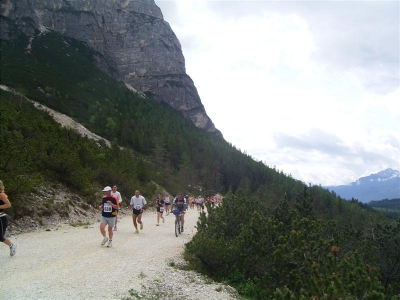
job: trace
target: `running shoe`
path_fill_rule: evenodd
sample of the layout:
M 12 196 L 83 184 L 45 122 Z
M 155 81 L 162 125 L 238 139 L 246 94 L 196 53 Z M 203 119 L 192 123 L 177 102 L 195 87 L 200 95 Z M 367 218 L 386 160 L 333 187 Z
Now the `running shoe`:
M 105 244 L 108 240 L 109 239 L 105 236 L 102 241 L 101 244 L 101 246 L 104 246 Z
M 114 226 L 113 231 L 117 231 L 117 226 Z
M 139 234 L 139 232 L 136 228 L 135 233 L 135 234 Z
M 10 247 L 10 256 L 14 256 L 16 253 L 16 245 L 14 244 L 13 243 Z
M 185 227 L 181 226 L 181 232 L 184 232 L 184 228 Z
M 112 247 L 112 240 L 109 240 L 107 246 L 107 247 L 111 248 L 109 247 Z
M 144 229 L 143 228 L 143 221 L 140 225 L 140 230 Z
M 156 226 L 159 226 L 159 223 L 157 223 Z
M 163 217 L 162 222 L 165 223 L 165 219 Z

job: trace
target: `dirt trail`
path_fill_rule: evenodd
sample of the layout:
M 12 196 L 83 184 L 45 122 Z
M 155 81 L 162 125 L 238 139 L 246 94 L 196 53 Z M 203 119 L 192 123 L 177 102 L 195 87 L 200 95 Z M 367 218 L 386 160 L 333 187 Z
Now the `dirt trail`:
M 151 285 L 157 282 L 167 281 L 169 276 L 174 276 L 183 271 L 172 268 L 170 262 L 182 262 L 183 245 L 192 239 L 199 212 L 190 208 L 187 214 L 184 233 L 176 238 L 174 234 L 174 215 L 165 216 L 166 222 L 156 226 L 156 213 L 148 211 L 143 214 L 144 229 L 138 234 L 134 234 L 131 215 L 127 214 L 121 216 L 118 223 L 118 231 L 114 232 L 113 248 L 100 247 L 102 237 L 99 231 L 99 221 L 86 228 L 63 225 L 50 231 L 40 231 L 22 234 L 11 237 L 13 241 L 17 246 L 17 254 L 13 257 L 9 257 L 9 252 L 3 244 L 0 252 L 2 264 L 3 276 L 0 282 L 0 299 L 122 299 L 132 289 L 139 291 L 145 286 Z M 234 299 L 224 294 L 214 285 L 207 284 L 207 294 L 195 290 L 192 296 L 185 299 Z M 192 291 L 189 283 L 186 293 L 190 295 Z

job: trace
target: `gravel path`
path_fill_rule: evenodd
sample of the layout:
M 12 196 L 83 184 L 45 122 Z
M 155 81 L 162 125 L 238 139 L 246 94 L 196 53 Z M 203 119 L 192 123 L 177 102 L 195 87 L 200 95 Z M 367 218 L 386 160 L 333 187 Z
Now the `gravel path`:
M 216 283 L 193 271 L 185 271 L 175 266 L 184 264 L 182 257 L 183 247 L 195 234 L 198 214 L 197 210 L 189 209 L 186 217 L 185 232 L 176 238 L 173 229 L 174 215 L 165 216 L 166 222 L 156 226 L 156 213 L 148 211 L 143 214 L 144 229 L 138 234 L 134 234 L 131 215 L 127 212 L 119 217 L 118 228 L 114 235 L 112 248 L 100 247 L 102 237 L 100 233 L 98 221 L 88 226 L 75 227 L 65 224 L 56 226 L 49 231 L 41 230 L 10 237 L 17 246 L 17 254 L 13 257 L 9 257 L 9 252 L 3 244 L 0 252 L 3 275 L 0 285 L 0 299 L 151 299 L 239 299 L 235 290 L 228 286 Z

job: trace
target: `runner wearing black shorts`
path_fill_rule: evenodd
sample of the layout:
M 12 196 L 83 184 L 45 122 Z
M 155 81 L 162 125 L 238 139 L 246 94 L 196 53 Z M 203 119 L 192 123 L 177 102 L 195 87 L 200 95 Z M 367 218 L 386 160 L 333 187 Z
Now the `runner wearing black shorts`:
M 161 217 L 164 224 L 165 220 L 163 216 L 164 208 L 164 200 L 163 200 L 161 195 L 159 193 L 159 195 L 156 202 L 157 212 L 157 222 L 156 226 L 159 226 L 159 221 Z
M 143 223 L 141 219 L 142 217 L 143 210 L 147 208 L 147 203 L 144 197 L 140 195 L 140 194 L 139 190 L 135 190 L 135 195 L 131 198 L 130 205 L 131 210 L 132 209 L 133 213 L 132 217 L 133 219 L 133 224 L 135 228 L 135 233 L 137 234 L 139 233 L 137 225 L 138 222 L 140 225 L 140 230 L 144 229 L 143 228 Z

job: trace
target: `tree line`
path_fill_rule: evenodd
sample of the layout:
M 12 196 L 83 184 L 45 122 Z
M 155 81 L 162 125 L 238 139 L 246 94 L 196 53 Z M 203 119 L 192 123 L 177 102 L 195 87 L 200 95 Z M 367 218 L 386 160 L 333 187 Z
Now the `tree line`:
M 215 207 L 207 206 L 207 214 L 203 212 L 197 226 L 198 232 L 185 247 L 185 257 L 190 263 L 192 267 L 218 280 L 227 282 L 237 288 L 240 293 L 250 299 L 393 299 L 400 296 L 400 218 L 396 223 L 388 224 L 376 223 L 371 228 L 357 228 L 348 224 L 342 225 L 335 220 L 324 219 L 317 217 L 313 203 L 314 199 L 311 189 L 305 186 L 303 191 L 293 198 L 286 195 L 282 197 L 278 206 L 267 209 L 260 199 L 253 199 L 241 190 L 225 198 L 222 205 Z

